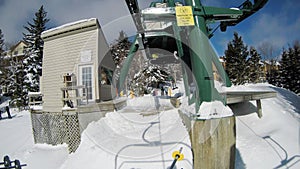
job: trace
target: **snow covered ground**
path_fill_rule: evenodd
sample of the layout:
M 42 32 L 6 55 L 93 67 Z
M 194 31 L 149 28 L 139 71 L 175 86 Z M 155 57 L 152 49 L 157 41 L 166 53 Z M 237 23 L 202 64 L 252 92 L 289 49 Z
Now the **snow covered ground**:
M 118 169 L 166 169 L 172 164 L 172 152 L 183 148 L 184 160 L 178 162 L 176 167 L 181 168 L 188 169 L 192 168 L 192 156 L 190 148 L 190 141 L 186 129 L 181 120 L 178 114 L 169 103 L 167 99 L 160 98 L 158 102 L 154 97 L 147 96 L 142 98 L 129 100 L 128 107 L 120 111 L 108 113 L 105 117 L 96 122 L 91 123 L 83 133 L 81 144 L 75 153 L 68 154 L 67 145 L 61 145 L 55 146 L 43 144 L 34 144 L 32 133 L 30 114 L 26 111 L 11 111 L 17 116 L 12 119 L 6 119 L 0 120 L 0 160 L 4 155 L 8 155 L 13 159 L 18 159 L 23 163 L 27 164 L 27 169 L 66 169 L 87 168 L 91 169 L 95 168 Z M 263 116 L 260 120 L 256 113 L 237 115 L 237 142 L 236 169 L 242 169 L 246 168 L 253 169 L 285 168 L 300 169 L 300 97 L 293 94 L 286 90 L 268 85 L 264 84 L 234 87 L 230 90 L 276 90 L 278 93 L 276 98 L 266 99 L 262 100 Z M 160 105 L 160 113 L 157 113 L 156 109 L 157 101 Z M 7 117 L 5 112 L 2 116 Z M 147 107 L 141 104 L 146 103 Z

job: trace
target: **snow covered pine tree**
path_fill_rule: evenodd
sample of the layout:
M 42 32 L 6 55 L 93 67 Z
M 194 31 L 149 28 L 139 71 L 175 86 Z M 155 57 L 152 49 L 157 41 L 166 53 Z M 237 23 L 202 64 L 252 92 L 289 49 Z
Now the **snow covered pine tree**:
M 40 76 L 42 76 L 42 69 L 43 49 L 44 43 L 41 37 L 41 33 L 46 30 L 46 23 L 50 20 L 46 18 L 47 14 L 45 11 L 43 6 L 41 6 L 37 12 L 35 14 L 35 18 L 33 19 L 33 23 L 27 22 L 28 26 L 24 26 L 24 27 L 28 33 L 23 33 L 24 37 L 23 39 L 27 44 L 28 45 L 26 49 L 25 50 L 25 58 L 23 62 L 24 66 L 24 70 L 26 75 L 24 81 L 24 89 L 23 94 L 26 94 L 25 95 L 30 91 L 35 92 L 39 91 L 39 88 Z
M 234 39 L 228 43 L 227 48 L 227 50 L 225 50 L 225 55 L 224 59 L 226 66 L 225 65 L 225 70 L 227 73 L 233 84 L 237 84 L 237 85 L 245 83 L 247 79 L 246 60 L 248 56 L 249 53 L 247 48 L 248 48 L 244 43 L 241 36 L 240 37 L 236 31 L 234 34 Z

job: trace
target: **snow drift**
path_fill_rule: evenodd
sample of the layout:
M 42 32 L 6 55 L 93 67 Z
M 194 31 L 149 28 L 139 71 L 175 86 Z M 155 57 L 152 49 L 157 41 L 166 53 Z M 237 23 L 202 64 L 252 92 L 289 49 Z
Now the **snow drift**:
M 34 145 L 33 140 L 30 117 L 29 113 L 25 111 L 21 112 L 11 111 L 18 116 L 12 119 L 0 120 L 0 130 L 1 134 L 0 151 L 0 156 L 8 155 L 13 159 L 18 159 L 28 166 L 23 168 L 37 169 L 41 168 L 46 169 L 102 168 L 113 169 L 117 168 L 138 169 L 159 168 L 166 169 L 172 164 L 172 152 L 178 150 L 182 147 L 185 158 L 177 163 L 177 168 L 181 168 L 188 169 L 192 168 L 192 154 L 190 148 L 190 143 L 187 131 L 180 118 L 177 111 L 168 108 L 168 105 L 161 100 L 160 104 L 166 107 L 161 113 L 155 113 L 155 100 L 150 97 L 139 98 L 138 102 L 145 101 L 149 107 L 139 107 L 142 109 L 137 109 L 130 107 L 121 111 L 108 113 L 105 117 L 96 122 L 91 123 L 83 133 L 81 143 L 77 151 L 72 154 L 68 154 L 67 145 L 50 146 L 52 145 Z M 263 115 L 260 120 L 255 113 L 236 115 L 237 134 L 236 169 L 255 168 L 255 169 L 278 168 L 300 168 L 300 146 L 299 142 L 300 132 L 299 118 L 300 110 L 300 97 L 286 90 L 265 84 L 259 84 L 257 85 L 248 85 L 240 87 L 234 87 L 230 90 L 238 90 L 234 88 L 243 88 L 243 90 L 273 90 L 278 92 L 277 97 L 262 100 Z M 132 99 L 133 106 L 139 103 Z M 142 111 L 152 113 L 143 114 Z

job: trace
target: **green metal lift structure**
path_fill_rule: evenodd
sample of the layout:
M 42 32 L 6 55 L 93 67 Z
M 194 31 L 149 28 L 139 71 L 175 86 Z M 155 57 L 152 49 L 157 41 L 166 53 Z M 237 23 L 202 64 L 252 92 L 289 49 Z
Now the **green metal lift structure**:
M 207 102 L 220 101 L 226 106 L 228 101 L 234 103 L 252 100 L 259 100 L 257 107 L 261 107 L 260 103 L 260 99 L 265 98 L 274 97 L 274 93 L 241 93 L 237 94 L 233 93 L 228 94 L 217 90 L 214 81 L 214 68 L 218 72 L 219 78 L 226 87 L 230 87 L 231 83 L 226 73 L 209 41 L 215 30 L 211 29 L 210 25 L 217 23 L 222 32 L 226 31 L 227 27 L 234 26 L 258 11 L 266 4 L 268 0 L 254 0 L 254 2 L 247 0 L 235 8 L 225 8 L 206 6 L 203 5 L 200 0 L 163 0 L 151 3 L 149 8 L 141 10 L 137 0 L 125 0 L 136 27 L 137 31 L 133 44 L 130 49 L 129 54 L 122 66 L 116 87 L 120 91 L 125 88 L 125 83 L 131 63 L 137 51 L 140 50 L 152 64 L 167 64 L 181 62 L 186 96 L 188 96 L 188 104 L 196 106 L 193 119 L 195 123 L 190 132 L 192 147 L 194 168 L 234 168 L 235 150 L 235 117 L 220 118 L 218 124 L 222 126 L 215 133 L 216 140 L 211 140 L 207 143 L 199 143 L 199 133 L 205 124 L 209 123 L 213 123 L 215 119 L 205 120 L 201 119 L 201 113 L 198 112 L 202 103 Z M 159 53 L 156 49 L 160 49 L 167 52 Z M 195 84 L 196 90 L 192 90 L 192 84 Z M 231 97 L 229 100 L 227 96 Z
M 213 35 L 213 31 L 208 25 L 219 22 L 221 31 L 226 31 L 227 26 L 234 26 L 253 14 L 263 7 L 268 0 L 255 0 L 254 4 L 248 0 L 244 2 L 237 8 L 223 8 L 203 6 L 200 0 L 184 0 L 180 1 L 170 0 L 163 0 L 160 2 L 152 2 L 149 8 L 142 10 L 139 8 L 137 0 L 125 0 L 133 19 L 137 29 L 137 34 L 128 56 L 122 68 L 117 87 L 122 90 L 128 71 L 134 55 L 138 50 L 142 50 L 148 59 L 152 59 L 152 53 L 148 49 L 155 48 L 160 48 L 171 52 L 177 51 L 180 59 L 184 62 L 187 67 L 193 74 L 197 89 L 194 93 L 190 93 L 189 84 L 194 80 L 189 77 L 185 76 L 185 91 L 188 95 L 192 95 L 189 103 L 196 103 L 196 112 L 203 101 L 208 101 L 219 100 L 226 104 L 226 98 L 215 89 L 213 75 L 212 63 L 216 66 L 217 70 L 227 87 L 232 85 L 222 66 L 217 55 L 215 54 L 210 45 L 209 40 Z M 176 8 L 180 8 L 183 6 L 191 7 L 191 12 L 186 15 L 192 14 L 194 25 L 178 26 L 176 16 Z M 147 27 L 147 23 L 149 25 L 157 23 L 167 25 L 154 29 L 151 26 Z M 169 61 L 171 56 L 161 56 L 160 61 Z M 159 4 L 164 7 L 156 7 Z M 183 15 L 183 20 L 185 19 Z

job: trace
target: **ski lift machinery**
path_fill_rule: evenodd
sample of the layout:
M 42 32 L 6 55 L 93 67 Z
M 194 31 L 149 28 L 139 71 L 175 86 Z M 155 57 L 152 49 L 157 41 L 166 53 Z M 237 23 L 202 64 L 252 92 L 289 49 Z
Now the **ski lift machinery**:
M 140 50 L 152 64 L 163 64 L 178 63 L 178 60 L 181 60 L 184 82 L 185 92 L 188 97 L 188 104 L 195 104 L 195 114 L 198 114 L 200 106 L 203 102 L 221 101 L 224 105 L 252 100 L 257 100 L 257 106 L 260 117 L 261 115 L 261 107 L 260 99 L 273 97 L 277 94 L 273 92 L 218 92 L 214 84 L 213 69 L 213 64 L 219 73 L 220 77 L 227 87 L 231 87 L 231 83 L 224 69 L 209 42 L 215 30 L 210 29 L 209 24 L 220 23 L 218 27 L 222 32 L 226 31 L 227 27 L 236 25 L 259 10 L 266 4 L 268 0 L 254 0 L 254 2 L 247 0 L 236 8 L 223 8 L 207 6 L 202 5 L 201 0 L 162 0 L 159 2 L 151 2 L 149 8 L 141 10 L 137 0 L 125 0 L 137 30 L 134 42 L 124 63 L 123 63 L 117 85 L 120 92 L 124 87 L 125 80 L 135 53 Z M 201 157 L 196 157 L 194 149 L 194 168 L 202 168 L 203 164 L 199 167 L 195 162 Z M 190 90 L 190 85 L 192 82 L 196 84 L 197 90 Z M 194 115 L 194 121 L 202 121 L 204 120 Z M 188 71 L 192 72 L 193 79 L 187 73 Z M 195 145 L 192 142 L 193 150 Z M 159 49 L 166 52 L 160 52 Z M 158 56 L 156 52 L 160 53 Z

